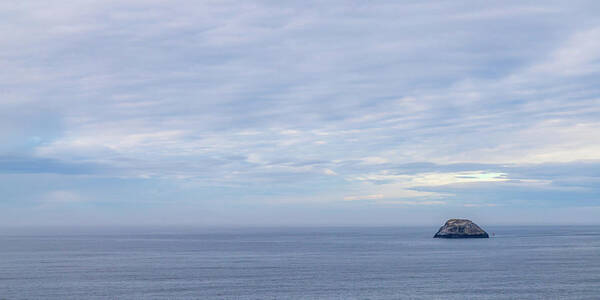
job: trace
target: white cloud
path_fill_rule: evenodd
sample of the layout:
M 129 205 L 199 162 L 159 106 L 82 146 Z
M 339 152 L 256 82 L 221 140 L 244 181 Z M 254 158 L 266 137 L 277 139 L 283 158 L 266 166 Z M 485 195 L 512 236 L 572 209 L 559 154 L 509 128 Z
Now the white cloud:
M 339 175 L 336 172 L 330 169 L 327 169 L 327 168 L 323 170 L 323 173 L 327 175 L 334 176 Z
M 561 46 L 550 54 L 546 61 L 533 66 L 527 71 L 530 75 L 541 74 L 548 76 L 574 76 L 600 72 L 600 27 L 593 28 L 577 32 L 570 37 L 565 44 Z
M 74 191 L 68 190 L 56 190 L 45 193 L 41 198 L 42 204 L 62 204 L 77 203 L 86 201 L 86 198 Z
M 380 199 L 384 198 L 384 195 L 380 194 L 373 194 L 373 195 L 355 196 L 347 196 L 342 199 L 349 201 L 358 200 L 371 200 Z
M 433 205 L 444 205 L 447 203 L 444 201 L 427 201 L 429 200 L 423 201 L 406 201 L 400 200 L 402 201 L 382 201 L 379 203 L 385 204 L 389 204 L 408 205 L 428 205 L 426 206 Z
M 498 206 L 497 204 L 489 203 L 482 204 L 472 203 L 466 203 L 468 204 L 463 204 L 464 207 L 493 207 Z
M 374 165 L 379 164 L 384 164 L 389 162 L 389 160 L 381 157 L 366 157 L 361 159 L 362 160 L 364 164 Z
M 385 170 L 375 174 L 368 174 L 350 178 L 350 180 L 380 182 L 388 182 L 401 183 L 406 187 L 436 186 L 460 183 L 485 182 L 496 182 L 509 180 L 504 173 L 493 173 L 481 171 L 450 172 L 446 173 L 437 172 L 431 173 L 420 173 L 412 175 L 398 174 L 391 174 L 389 171 Z

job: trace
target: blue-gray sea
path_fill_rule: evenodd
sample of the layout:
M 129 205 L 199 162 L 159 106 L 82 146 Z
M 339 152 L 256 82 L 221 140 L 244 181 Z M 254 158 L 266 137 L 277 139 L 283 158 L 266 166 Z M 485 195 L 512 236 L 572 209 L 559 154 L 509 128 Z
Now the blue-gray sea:
M 487 232 L 496 234 L 489 239 L 466 239 L 454 240 L 432 239 L 438 227 L 408 228 L 397 227 L 359 228 L 157 229 L 138 229 L 128 232 L 116 230 L 75 233 L 20 234 L 5 232 L 0 235 L 0 299 L 600 299 L 600 226 L 544 226 L 540 227 L 486 227 Z

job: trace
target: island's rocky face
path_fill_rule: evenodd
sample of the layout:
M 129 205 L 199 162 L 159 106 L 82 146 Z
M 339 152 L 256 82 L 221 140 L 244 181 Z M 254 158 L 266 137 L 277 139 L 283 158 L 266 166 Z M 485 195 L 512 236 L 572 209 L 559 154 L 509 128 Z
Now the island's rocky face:
M 434 238 L 489 238 L 488 234 L 476 224 L 469 220 L 463 219 L 450 219 L 444 224 L 434 236 Z

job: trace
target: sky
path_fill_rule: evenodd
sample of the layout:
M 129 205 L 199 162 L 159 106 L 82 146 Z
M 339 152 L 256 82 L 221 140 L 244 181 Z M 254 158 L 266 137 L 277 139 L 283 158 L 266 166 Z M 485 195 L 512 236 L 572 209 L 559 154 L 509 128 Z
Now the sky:
M 447 218 L 462 217 L 484 224 L 599 224 L 600 206 L 600 1 L 196 1 L 31 1 L 0 2 L 0 164 L 0 226 L 177 225 L 212 226 L 333 226 L 441 225 Z

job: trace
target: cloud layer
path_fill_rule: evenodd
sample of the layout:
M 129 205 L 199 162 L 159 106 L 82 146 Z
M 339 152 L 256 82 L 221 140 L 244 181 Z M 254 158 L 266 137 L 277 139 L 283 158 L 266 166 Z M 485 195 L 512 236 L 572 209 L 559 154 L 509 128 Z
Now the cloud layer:
M 537 217 L 539 208 L 575 209 L 600 206 L 600 84 L 600 6 L 594 1 L 561 2 L 507 1 L 497 4 L 468 1 L 335 2 L 225 2 L 95 1 L 57 2 L 30 1 L 0 3 L 2 16 L 0 124 L 0 175 L 4 178 L 6 222 L 54 222 L 62 214 L 82 217 L 96 213 L 98 223 L 127 220 L 152 223 L 161 208 L 167 215 L 164 221 L 178 223 L 185 210 L 223 217 L 198 223 L 257 224 L 267 215 L 293 216 L 299 223 L 352 223 L 356 211 L 374 211 L 362 223 L 393 222 L 380 208 L 432 219 L 465 210 L 472 214 L 507 215 L 524 209 Z M 48 201 L 59 197 L 86 201 Z M 320 220 L 309 217 L 319 210 Z M 527 215 L 515 218 L 515 222 L 526 220 Z

